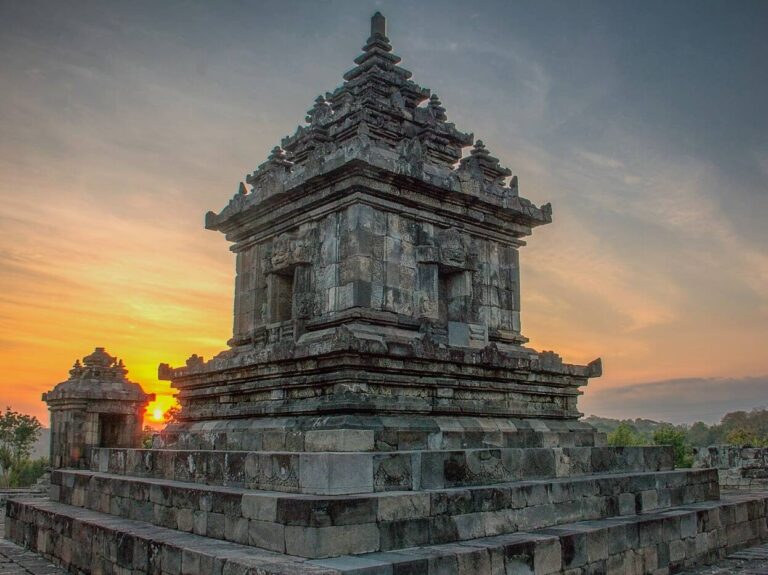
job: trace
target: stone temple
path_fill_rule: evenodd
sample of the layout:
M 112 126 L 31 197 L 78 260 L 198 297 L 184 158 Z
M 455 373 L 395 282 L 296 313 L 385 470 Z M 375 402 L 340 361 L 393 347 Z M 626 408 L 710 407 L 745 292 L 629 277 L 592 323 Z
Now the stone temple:
M 279 144 L 220 212 L 206 214 L 206 228 L 224 233 L 237 257 L 233 333 L 227 349 L 208 361 L 194 355 L 181 367 L 160 366 L 160 375 L 177 390 L 182 414 L 148 448 L 112 446 L 91 447 L 82 461 L 53 470 L 50 500 L 18 500 L 8 503 L 8 536 L 78 573 L 395 575 L 669 573 L 767 538 L 768 496 L 747 492 L 721 496 L 716 469 L 675 470 L 671 447 L 606 447 L 604 437 L 580 419 L 577 402 L 582 386 L 602 372 L 599 359 L 585 366 L 564 363 L 555 353 L 530 350 L 521 331 L 519 251 L 534 227 L 552 222 L 550 205 L 538 206 L 520 196 L 517 179 L 480 141 L 451 124 L 438 96 L 414 83 L 389 44 L 383 16 L 375 14 L 369 39 L 339 88 L 316 99 L 303 124 Z
M 155 394 L 145 394 L 139 384 L 129 381 L 126 376 L 128 371 L 122 361 L 107 354 L 103 347 L 97 347 L 93 353 L 83 358 L 82 364 L 78 359 L 70 371 L 70 377 L 42 396 L 43 401 L 48 402 L 51 418 L 51 438 L 50 461 L 53 467 L 77 467 L 87 464 L 89 450 L 98 447 L 134 447 L 141 443 L 143 417 L 149 402 L 155 399 Z

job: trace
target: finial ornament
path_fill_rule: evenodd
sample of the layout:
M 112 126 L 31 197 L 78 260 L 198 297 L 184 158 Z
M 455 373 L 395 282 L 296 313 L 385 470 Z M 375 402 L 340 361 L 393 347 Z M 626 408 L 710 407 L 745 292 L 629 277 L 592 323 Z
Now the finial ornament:
M 382 37 L 386 37 L 386 19 L 381 13 L 377 11 L 371 18 L 371 37 L 381 36 Z
M 437 95 L 438 94 L 433 93 L 430 97 L 428 107 L 433 118 L 439 121 L 447 121 L 446 110 L 442 105 L 442 103 Z

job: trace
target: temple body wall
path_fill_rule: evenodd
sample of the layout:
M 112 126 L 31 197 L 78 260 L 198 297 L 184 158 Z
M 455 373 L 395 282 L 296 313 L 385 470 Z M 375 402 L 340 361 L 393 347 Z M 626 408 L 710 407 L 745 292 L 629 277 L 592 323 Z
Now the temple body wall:
M 471 347 L 485 347 L 489 341 L 516 341 L 520 339 L 519 259 L 517 245 L 418 220 L 410 216 L 359 203 L 255 244 L 237 246 L 237 273 L 235 299 L 234 341 L 263 343 L 297 336 L 307 323 L 332 319 L 335 314 L 355 308 L 364 308 L 382 316 L 387 314 L 430 323 L 441 329 L 446 342 Z

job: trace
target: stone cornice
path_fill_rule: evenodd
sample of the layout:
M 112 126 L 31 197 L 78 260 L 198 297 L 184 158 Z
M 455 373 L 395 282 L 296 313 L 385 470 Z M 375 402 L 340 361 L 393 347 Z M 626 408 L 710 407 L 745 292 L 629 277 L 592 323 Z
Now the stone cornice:
M 422 219 L 443 225 L 476 226 L 478 235 L 496 235 L 495 239 L 508 242 L 530 235 L 532 227 L 552 222 L 551 209 L 537 207 L 525 199 L 514 197 L 504 202 L 493 196 L 483 197 L 472 196 L 426 183 L 413 177 L 388 171 L 361 160 L 353 160 L 335 169 L 312 178 L 282 193 L 257 201 L 248 195 L 238 196 L 219 214 L 208 212 L 206 219 L 206 228 L 225 232 L 229 241 L 246 242 L 278 233 L 284 228 L 338 209 L 340 203 L 362 202 L 405 214 L 410 213 Z

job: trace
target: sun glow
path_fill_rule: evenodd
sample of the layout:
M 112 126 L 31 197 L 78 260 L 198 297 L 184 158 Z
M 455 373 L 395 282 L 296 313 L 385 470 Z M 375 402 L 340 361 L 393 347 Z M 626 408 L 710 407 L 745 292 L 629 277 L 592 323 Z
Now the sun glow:
M 166 415 L 170 409 L 177 405 L 175 398 L 169 394 L 157 394 L 155 400 L 148 405 L 145 416 L 145 423 L 154 428 L 160 428 L 166 423 L 165 419 Z

